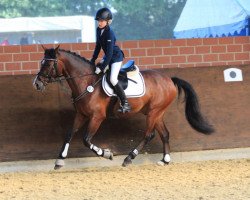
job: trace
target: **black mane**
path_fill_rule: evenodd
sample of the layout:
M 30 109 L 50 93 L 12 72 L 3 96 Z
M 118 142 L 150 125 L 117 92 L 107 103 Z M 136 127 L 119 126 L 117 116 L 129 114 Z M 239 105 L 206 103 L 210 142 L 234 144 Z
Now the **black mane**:
M 89 60 L 84 57 L 83 57 L 80 55 L 74 52 L 72 52 L 69 50 L 59 49 L 59 51 L 67 53 L 75 57 L 80 59 L 81 60 L 90 64 L 93 65 Z

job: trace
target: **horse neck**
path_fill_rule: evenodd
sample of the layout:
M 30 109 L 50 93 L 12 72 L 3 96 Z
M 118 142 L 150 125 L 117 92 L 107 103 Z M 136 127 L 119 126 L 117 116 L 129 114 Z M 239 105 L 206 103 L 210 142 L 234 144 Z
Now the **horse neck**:
M 86 61 L 68 53 L 64 52 L 62 52 L 60 57 L 59 60 L 63 62 L 63 68 L 62 72 L 65 77 L 70 79 L 67 79 L 68 84 L 72 91 L 73 95 L 77 96 L 78 95 L 84 91 L 89 84 L 91 84 L 95 78 L 96 77 L 91 75 L 89 76 L 85 76 L 90 74 L 94 74 L 94 70 L 91 66 L 89 62 Z

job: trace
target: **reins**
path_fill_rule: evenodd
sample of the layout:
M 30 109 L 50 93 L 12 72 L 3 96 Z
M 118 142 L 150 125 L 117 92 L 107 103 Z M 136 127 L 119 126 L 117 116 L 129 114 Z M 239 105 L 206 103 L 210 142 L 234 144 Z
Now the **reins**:
M 58 60 L 56 59 L 43 59 L 42 61 L 42 65 L 46 60 L 53 61 L 54 61 L 54 65 L 53 66 L 47 75 L 43 74 L 39 72 L 37 75 L 40 76 L 42 76 L 48 79 L 47 83 L 54 83 L 59 82 L 60 84 L 63 80 L 64 81 L 72 79 L 81 78 L 88 76 L 92 76 L 96 75 L 95 73 L 85 74 L 80 75 L 76 76 L 72 76 L 66 77 L 62 74 L 59 74 L 58 69 Z M 98 80 L 91 85 L 87 86 L 87 88 L 81 93 L 76 97 L 73 97 L 72 95 L 72 103 L 74 104 L 88 94 L 94 92 L 94 88 L 102 79 L 102 75 Z M 55 78 L 50 75 L 51 74 L 51 70 L 55 69 L 53 70 L 55 70 L 57 77 L 55 77 Z

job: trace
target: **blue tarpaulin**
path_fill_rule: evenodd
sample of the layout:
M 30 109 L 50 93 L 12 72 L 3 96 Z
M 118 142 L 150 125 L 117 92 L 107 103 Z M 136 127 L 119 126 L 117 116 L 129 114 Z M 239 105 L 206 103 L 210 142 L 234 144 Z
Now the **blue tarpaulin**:
M 174 29 L 174 38 L 197 38 L 220 37 L 226 36 L 245 35 L 249 35 L 250 17 L 250 0 L 187 0 L 179 19 Z

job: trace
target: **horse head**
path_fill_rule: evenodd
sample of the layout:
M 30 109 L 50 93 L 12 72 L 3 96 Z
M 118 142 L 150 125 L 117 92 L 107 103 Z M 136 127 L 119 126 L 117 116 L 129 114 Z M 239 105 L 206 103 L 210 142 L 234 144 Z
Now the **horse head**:
M 42 47 L 44 50 L 44 57 L 41 62 L 41 66 L 39 71 L 33 82 L 33 86 L 36 87 L 34 88 L 40 91 L 44 90 L 46 85 L 51 82 L 57 78 L 62 76 L 62 68 L 58 63 L 58 58 L 57 58 L 60 44 L 56 48 L 52 48 L 48 49 L 42 45 Z

